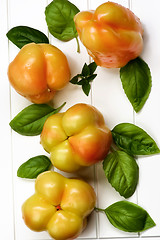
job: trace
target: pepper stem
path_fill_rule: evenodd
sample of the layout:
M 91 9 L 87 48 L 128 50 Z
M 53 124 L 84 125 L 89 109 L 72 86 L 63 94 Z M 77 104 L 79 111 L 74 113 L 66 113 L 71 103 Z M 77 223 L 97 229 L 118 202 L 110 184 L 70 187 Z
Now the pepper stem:
M 78 37 L 76 37 L 77 47 L 77 52 L 80 53 L 80 46 L 79 42 Z
M 99 208 L 95 207 L 94 210 L 96 211 L 100 211 L 104 212 L 104 209 Z
M 116 151 L 112 145 L 110 148 L 110 150 L 111 152 L 115 152 Z

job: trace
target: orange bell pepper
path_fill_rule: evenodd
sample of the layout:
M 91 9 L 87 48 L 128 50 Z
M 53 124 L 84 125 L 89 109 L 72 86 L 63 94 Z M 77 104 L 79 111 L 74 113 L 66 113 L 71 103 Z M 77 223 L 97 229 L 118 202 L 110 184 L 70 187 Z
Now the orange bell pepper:
M 103 160 L 109 152 L 112 141 L 112 135 L 110 129 L 106 125 L 102 114 L 94 107 L 90 105 L 82 103 L 79 103 L 69 108 L 66 112 L 62 113 L 58 113 L 51 116 L 47 119 L 43 127 L 41 135 L 41 143 L 44 149 L 51 154 L 51 161 L 54 166 L 60 170 L 67 172 L 74 172 L 85 166 L 90 166 L 98 162 Z
M 110 2 L 106 2 L 98 7 L 95 11 L 82 11 L 75 15 L 74 19 L 77 31 L 81 41 L 87 49 L 89 55 L 93 58 L 97 65 L 108 68 L 117 68 L 125 66 L 129 61 L 139 56 L 142 50 L 143 46 L 143 38 L 142 40 L 143 29 L 140 21 L 137 16 L 133 15 L 135 14 L 127 8 L 116 3 Z
M 20 94 L 25 97 L 32 102 L 37 104 L 46 103 L 50 101 L 54 96 L 56 91 L 61 90 L 69 82 L 70 78 L 70 70 L 68 62 L 66 57 L 63 52 L 56 47 L 50 44 L 39 44 L 31 43 L 24 46 L 19 52 L 13 61 L 9 64 L 8 71 L 8 77 L 11 84 L 16 91 Z

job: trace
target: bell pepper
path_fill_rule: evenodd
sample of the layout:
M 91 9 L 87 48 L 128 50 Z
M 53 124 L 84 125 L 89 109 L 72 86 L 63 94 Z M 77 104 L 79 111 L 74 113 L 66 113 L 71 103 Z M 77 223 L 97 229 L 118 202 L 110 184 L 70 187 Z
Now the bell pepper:
M 19 52 L 13 61 L 9 64 L 8 71 L 8 77 L 10 82 L 13 87 L 17 92 L 31 101 L 38 104 L 47 102 L 51 100 L 54 96 L 56 91 L 61 89 L 69 82 L 70 78 L 70 70 L 66 56 L 62 52 L 62 51 L 55 47 L 49 44 L 39 44 L 31 43 L 24 46 Z
M 127 8 L 116 3 L 110 2 L 106 2 L 101 5 L 94 11 L 82 11 L 75 15 L 74 19 L 77 31 L 81 41 L 87 49 L 90 56 L 93 58 L 97 65 L 108 68 L 117 68 L 122 67 L 130 61 L 140 55 L 143 47 L 143 38 L 142 40 L 143 29 L 140 21 L 137 16 L 133 15 L 135 14 Z
M 108 152 L 112 141 L 112 135 L 110 130 L 105 124 L 104 119 L 101 113 L 94 107 L 90 105 L 81 103 L 73 106 L 69 108 L 66 112 L 62 113 L 58 113 L 51 116 L 47 119 L 43 127 L 40 141 L 43 147 L 47 152 L 51 153 L 51 161 L 54 166 L 59 169 L 63 171 L 69 172 L 73 172 L 78 170 L 84 166 L 89 166 L 98 162 L 104 159 Z
M 82 180 L 76 179 L 69 179 L 56 172 L 50 171 L 42 173 L 37 177 L 35 184 L 35 193 L 30 198 L 26 200 L 22 206 L 22 216 L 26 225 L 33 231 L 48 231 L 51 237 L 57 240 L 73 239 L 77 237 L 83 231 L 87 224 L 87 216 L 91 213 L 95 206 L 96 196 L 94 191 L 92 187 L 86 182 Z

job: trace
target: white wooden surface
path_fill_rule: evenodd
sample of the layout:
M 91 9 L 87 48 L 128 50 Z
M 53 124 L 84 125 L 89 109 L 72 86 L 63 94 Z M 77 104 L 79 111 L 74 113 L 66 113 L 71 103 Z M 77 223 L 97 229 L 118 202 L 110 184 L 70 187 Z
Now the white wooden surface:
M 9 121 L 20 111 L 25 107 L 31 103 L 17 94 L 9 85 L 7 77 L 7 68 L 9 64 L 20 50 L 6 39 L 6 32 L 14 26 L 23 25 L 32 27 L 40 30 L 49 36 L 50 42 L 61 49 L 66 55 L 70 64 L 72 76 L 80 72 L 84 62 L 89 63 L 90 59 L 84 47 L 81 44 L 81 54 L 76 53 L 76 40 L 65 43 L 59 41 L 52 37 L 48 32 L 45 20 L 44 11 L 49 2 L 45 0 L 0 0 L 0 81 L 1 85 L 0 102 L 1 118 L 0 116 L 1 136 L 0 140 L 1 152 L 0 189 L 1 190 L 0 205 L 0 233 L 1 239 L 12 240 L 48 240 L 50 238 L 46 232 L 36 233 L 29 230 L 25 225 L 21 216 L 21 205 L 34 191 L 34 181 L 30 181 L 19 179 L 16 175 L 17 170 L 20 165 L 31 157 L 41 154 L 46 154 L 39 143 L 39 136 L 35 137 L 26 137 L 19 135 L 11 130 L 9 126 Z M 57 94 L 54 100 L 55 106 L 59 106 L 62 102 L 66 101 L 67 103 L 63 110 L 67 109 L 76 103 L 81 102 L 89 103 L 95 106 L 103 113 L 106 123 L 111 129 L 117 124 L 123 122 L 129 122 L 134 123 L 146 130 L 156 141 L 160 148 L 160 106 L 160 41 L 159 12 L 160 4 L 159 0 L 148 1 L 144 0 L 117 0 L 116 2 L 130 8 L 142 21 L 144 28 L 144 49 L 142 55 L 143 59 L 149 64 L 151 71 L 153 80 L 151 94 L 145 105 L 140 113 L 136 114 L 133 110 L 123 91 L 119 77 L 119 69 L 104 69 L 99 67 L 97 70 L 98 75 L 92 84 L 92 91 L 87 98 L 79 87 L 70 84 L 62 91 Z M 80 237 L 83 239 L 138 239 L 140 238 L 149 240 L 160 239 L 160 164 L 160 155 L 138 158 L 140 172 L 139 183 L 136 192 L 129 200 L 138 204 L 147 210 L 156 223 L 156 227 L 146 231 L 141 234 L 133 234 L 125 233 L 114 228 L 108 221 L 104 214 L 100 213 L 93 213 L 89 220 L 89 223 L 87 228 Z M 80 173 L 85 179 L 93 185 L 98 196 L 97 205 L 102 208 L 106 207 L 115 202 L 122 199 L 116 191 L 110 186 L 105 177 L 101 163 Z M 80 10 L 93 9 L 105 1 L 103 0 L 71 0 Z

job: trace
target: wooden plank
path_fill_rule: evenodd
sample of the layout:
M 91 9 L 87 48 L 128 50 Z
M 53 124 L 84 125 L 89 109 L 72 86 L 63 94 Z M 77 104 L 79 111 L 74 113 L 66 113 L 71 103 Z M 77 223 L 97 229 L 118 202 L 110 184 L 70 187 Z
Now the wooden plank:
M 137 0 L 132 0 L 131 3 L 132 10 L 139 16 L 142 22 L 144 29 L 144 49 L 142 53 L 142 58 L 146 61 L 150 68 L 152 76 L 152 87 L 150 95 L 145 105 L 140 113 L 136 114 L 135 119 L 137 125 L 141 127 L 145 130 L 154 138 L 160 148 L 160 129 L 159 125 L 160 119 L 160 109 L 158 105 L 160 101 L 160 83 L 159 79 L 160 73 L 159 61 L 160 51 L 159 45 L 160 39 L 160 30 L 157 26 L 158 21 L 159 17 L 159 12 L 160 2 L 156 0 L 153 2 L 143 0 L 135 1 Z M 140 175 L 138 193 L 138 203 L 146 209 L 154 220 L 157 226 L 151 229 L 150 229 L 142 234 L 142 236 L 156 236 L 160 238 L 160 195 L 159 187 L 160 177 L 159 171 L 160 167 L 160 155 L 153 155 L 155 156 L 143 157 L 139 158 Z
M 119 69 L 106 69 L 98 66 L 97 72 L 97 76 L 92 85 L 92 101 L 93 105 L 97 107 L 103 114 L 107 125 L 111 129 L 117 124 L 123 122 L 133 122 L 133 110 L 125 94 L 124 93 L 120 79 L 119 73 Z M 98 205 L 101 208 L 105 208 L 115 202 L 123 199 L 111 186 L 108 182 L 105 176 L 102 167 L 101 163 L 97 165 L 96 170 L 97 185 Z M 125 233 L 114 228 L 109 222 L 105 215 L 106 214 L 99 213 L 98 220 L 98 238 L 105 238 L 114 237 L 118 238 L 120 237 L 137 236 L 137 234 L 131 234 Z M 101 4 L 107 1 L 104 0 L 98 1 L 90 0 L 90 9 L 95 9 Z M 120 0 L 118 1 L 114 1 L 124 6 L 129 7 L 127 0 Z M 136 203 L 137 199 L 136 192 L 129 200 Z
M 13 165 L 14 187 L 14 195 L 15 197 L 14 202 L 15 220 L 14 218 L 15 226 L 15 240 L 30 239 L 49 239 L 47 233 L 37 233 L 32 231 L 28 229 L 24 223 L 22 218 L 21 207 L 24 201 L 34 193 L 34 181 L 29 181 L 17 178 L 17 170 L 19 166 L 30 158 L 40 154 L 45 153 L 39 143 L 39 136 L 35 137 L 25 137 L 18 134 L 12 131 L 12 153 Z M 23 25 L 32 27 L 41 31 L 48 35 L 46 24 L 45 21 L 44 12 L 46 4 L 46 0 L 40 3 L 38 0 L 32 1 L 8 0 L 9 14 L 9 29 L 16 26 Z M 16 93 L 14 89 L 12 89 L 11 94 L 11 112 L 12 118 L 25 107 L 31 104 L 31 103 Z M 19 50 L 16 46 L 10 43 L 9 48 L 9 56 L 11 62 L 19 51 Z
M 8 12 L 7 3 L 5 0 L 0 0 L 0 14 L 1 18 L 0 25 L 0 51 L 1 55 L 0 60 L 0 72 L 1 92 L 0 96 L 1 118 L 0 122 L 1 124 L 1 136 L 0 140 L 1 152 L 1 164 L 0 185 L 1 191 L 0 206 L 0 210 L 1 216 L 0 220 L 1 232 L 1 239 L 7 239 L 14 240 L 14 224 L 13 219 L 14 215 L 13 206 L 13 188 L 12 179 L 13 181 L 12 172 L 12 168 L 11 145 L 11 133 L 9 125 L 10 119 L 10 89 L 8 80 L 7 76 L 8 58 L 8 43 L 7 39 L 6 34 L 8 30 L 7 22 L 7 16 Z
M 71 71 L 71 78 L 77 74 L 80 73 L 85 62 L 88 64 L 89 62 L 89 57 L 84 46 L 79 41 L 80 45 L 80 53 L 77 53 L 77 49 L 76 40 L 74 39 L 68 42 L 62 42 L 56 39 L 50 34 L 50 39 L 51 43 L 59 48 L 64 52 L 68 59 Z M 66 101 L 66 105 L 64 106 L 63 111 L 67 110 L 70 107 L 77 103 L 84 103 L 91 104 L 91 92 L 88 97 L 85 95 L 81 88 L 81 86 L 75 85 L 69 83 L 66 87 L 55 96 L 54 101 L 55 105 L 62 103 L 64 101 Z M 94 172 L 94 167 L 89 167 L 84 170 L 80 171 L 74 174 L 69 174 L 62 172 L 55 168 L 55 171 L 57 171 L 67 177 L 77 177 L 82 178 L 86 181 L 90 183 L 94 188 L 95 186 Z M 93 213 L 90 217 L 87 227 L 83 233 L 81 235 L 82 238 L 92 238 L 92 239 L 96 238 L 96 214 Z M 80 11 L 85 10 L 89 7 L 86 0 L 81 1 L 77 0 L 72 0 L 74 1 L 70 1 L 78 7 Z
M 36 233 L 29 230 L 25 225 L 22 219 L 21 212 L 21 206 L 24 201 L 34 192 L 34 181 L 29 181 L 17 178 L 16 174 L 17 170 L 20 165 L 31 157 L 41 154 L 47 155 L 39 143 L 39 136 L 35 137 L 29 137 L 21 136 L 13 131 L 13 160 L 14 164 L 13 168 L 14 178 L 14 187 L 15 199 L 14 206 L 16 210 L 15 215 L 16 236 L 16 240 L 45 239 L 50 239 L 46 232 L 40 233 Z M 16 1 L 10 0 L 9 5 L 9 13 L 10 19 L 9 23 L 9 28 L 19 25 L 25 25 L 33 27 L 42 31 L 47 34 L 48 34 L 44 16 L 43 14 L 48 2 L 43 3 L 39 4 L 39 1 L 33 1 L 35 2 L 28 1 L 22 4 L 19 0 Z M 81 52 L 80 54 L 76 52 L 76 43 L 75 39 L 69 42 L 65 43 L 60 41 L 49 35 L 50 43 L 61 49 L 66 55 L 68 59 L 71 69 L 72 77 L 76 74 L 81 72 L 82 67 L 85 61 L 88 63 L 89 59 L 88 55 L 85 51 L 84 47 L 81 44 Z M 59 106 L 62 102 L 66 101 L 67 103 L 63 110 L 63 111 L 67 109 L 73 105 L 79 102 L 91 103 L 91 97 L 85 96 L 80 87 L 69 84 L 66 88 L 57 94 L 53 101 L 54 107 Z M 12 118 L 20 111 L 25 107 L 31 103 L 20 96 L 12 89 Z M 80 236 L 85 237 L 95 238 L 96 234 L 96 227 L 93 226 L 97 223 L 94 220 L 94 213 L 92 216 L 87 227 L 86 231 Z M 93 185 L 94 185 L 94 172 L 93 168 L 89 168 L 82 172 L 79 172 L 79 176 L 85 179 Z M 10 60 L 12 60 L 19 51 L 13 44 L 10 44 Z M 85 1 L 72 1 L 81 9 L 86 8 L 88 3 L 84 0 Z M 17 18 L 17 9 L 20 13 Z M 38 10 L 35 14 L 36 7 Z

